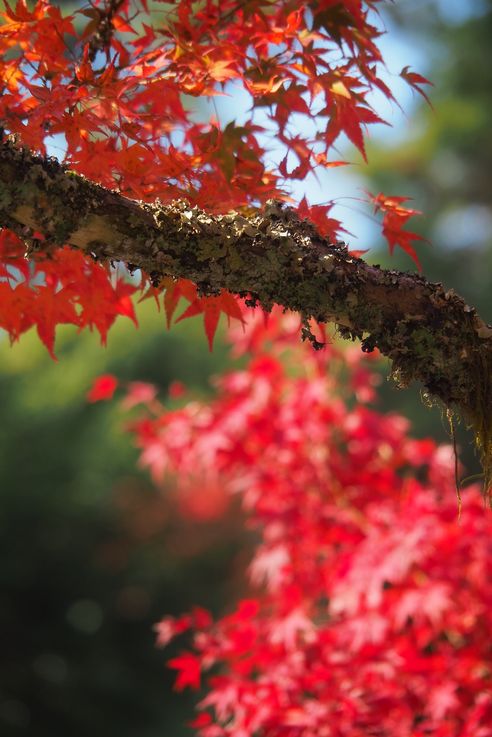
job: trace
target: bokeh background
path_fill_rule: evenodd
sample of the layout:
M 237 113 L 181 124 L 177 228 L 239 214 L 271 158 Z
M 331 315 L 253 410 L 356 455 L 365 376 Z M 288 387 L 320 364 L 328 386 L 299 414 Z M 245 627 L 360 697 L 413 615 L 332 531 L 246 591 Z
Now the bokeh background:
M 110 332 L 107 349 L 101 348 L 96 336 L 59 329 L 57 345 L 58 362 L 53 362 L 34 335 L 27 335 L 13 348 L 0 338 L 0 460 L 0 628 L 2 644 L 0 662 L 0 735 L 26 737 L 184 737 L 192 732 L 184 724 L 191 716 L 191 698 L 172 692 L 172 677 L 164 663 L 173 653 L 155 649 L 152 626 L 163 614 L 182 612 L 195 603 L 223 612 L 240 591 L 251 542 L 241 526 L 240 512 L 232 507 L 222 519 L 190 518 L 180 513 L 170 487 L 156 489 L 136 464 L 138 453 L 124 431 L 124 418 L 114 403 L 91 405 L 84 398 L 96 374 L 112 372 L 122 379 L 156 382 L 164 395 L 173 380 L 183 381 L 197 397 L 210 393 L 209 379 L 228 365 L 227 351 L 219 335 L 214 352 L 209 354 L 200 321 L 184 321 L 167 333 L 163 318 L 149 302 L 139 308 L 140 329 L 123 320 Z M 379 22 L 390 32 L 381 42 L 391 81 L 406 63 L 433 80 L 433 110 L 403 86 L 398 89 L 403 112 L 380 105 L 394 129 L 373 130 L 368 150 L 370 165 L 363 169 L 352 149 L 340 149 L 355 165 L 348 174 L 337 171 L 318 182 L 307 182 L 308 194 L 313 202 L 339 197 L 336 214 L 353 234 L 350 246 L 370 249 L 369 260 L 404 269 L 414 268 L 408 258 L 397 253 L 391 262 L 372 216 L 357 199 L 360 189 L 410 195 L 424 214 L 412 227 L 431 241 L 418 249 L 426 276 L 456 289 L 492 323 L 492 134 L 492 0 L 398 0 L 384 11 Z M 399 392 L 383 381 L 380 394 L 382 407 L 411 417 L 415 434 L 450 441 L 439 409 L 430 410 L 421 403 L 418 387 Z M 463 427 L 458 434 L 465 474 L 479 470 L 469 435 Z M 241 108 L 239 100 L 231 100 L 219 111 L 225 120 Z

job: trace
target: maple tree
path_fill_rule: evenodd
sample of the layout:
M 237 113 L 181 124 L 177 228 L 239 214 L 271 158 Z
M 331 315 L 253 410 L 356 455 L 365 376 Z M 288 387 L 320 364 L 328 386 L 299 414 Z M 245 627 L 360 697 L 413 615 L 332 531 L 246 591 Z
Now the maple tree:
M 118 314 L 133 316 L 129 295 L 136 288 L 120 279 L 112 285 L 107 272 L 87 259 L 120 260 L 144 272 L 142 288 L 148 296 L 163 292 L 169 318 L 180 295 L 191 302 L 188 314 L 203 312 L 210 341 L 221 313 L 238 317 L 239 309 L 228 293 L 239 294 L 268 309 L 276 302 L 322 322 L 334 321 L 345 335 L 364 338 L 367 351 L 376 346 L 391 359 L 402 383 L 417 378 L 448 406 L 457 405 L 474 426 L 487 458 L 489 447 L 491 329 L 456 295 L 415 275 L 383 271 L 362 262 L 337 241 L 344 227 L 329 215 L 333 202 L 310 207 L 304 198 L 298 211 L 282 208 L 292 180 L 303 180 L 309 172 L 345 163 L 331 157 L 333 148 L 342 133 L 365 155 L 364 135 L 367 125 L 381 122 L 368 95 L 376 89 L 392 101 L 394 95 L 380 76 L 383 61 L 376 42 L 381 32 L 374 20 L 381 1 L 313 2 L 299 7 L 293 2 L 182 2 L 163 4 L 162 16 L 149 14 L 146 2 L 96 2 L 69 15 L 44 0 L 30 8 L 21 0 L 13 8 L 7 3 L 0 32 L 3 89 L 0 118 L 11 138 L 3 138 L 0 151 L 2 240 L 3 268 L 1 323 L 14 340 L 33 325 L 52 352 L 55 325 L 61 322 L 97 328 L 103 337 Z M 208 100 L 241 87 L 252 107 L 244 123 L 197 122 L 183 95 Z M 414 211 L 404 206 L 404 198 L 380 194 L 369 197 L 383 214 L 383 229 L 392 249 L 398 244 L 416 259 L 413 243 L 420 236 L 403 228 Z M 62 136 L 66 150 L 61 164 L 44 156 L 52 136 Z M 404 66 L 400 76 L 423 96 L 426 79 Z M 39 280 L 22 260 L 26 243 Z M 268 163 L 279 143 L 285 155 L 276 166 Z M 12 268 L 23 277 L 12 282 Z M 261 211 L 252 209 L 274 200 Z
M 161 644 L 193 626 L 195 650 L 173 659 L 178 687 L 199 685 L 201 672 L 221 664 L 221 675 L 214 675 L 195 726 L 204 737 L 310 737 L 334 734 L 488 735 L 491 711 L 488 659 L 488 530 L 476 491 L 469 491 L 458 532 L 448 455 L 428 441 L 409 441 L 402 418 L 384 418 L 363 404 L 372 397 L 371 374 L 360 360 L 327 344 L 324 325 L 335 322 L 342 337 L 361 339 L 364 352 L 388 355 L 401 385 L 418 378 L 432 396 L 461 411 L 476 432 L 488 483 L 492 462 L 492 329 L 459 296 L 417 274 L 387 270 L 366 263 L 340 240 L 346 229 L 332 216 L 333 200 L 316 205 L 292 198 L 292 183 L 324 169 L 342 166 L 336 143 L 345 135 L 365 159 L 366 126 L 381 122 L 370 97 L 375 90 L 393 102 L 393 93 L 383 78 L 377 15 L 381 0 L 316 0 L 300 5 L 289 0 L 181 0 L 150 8 L 145 0 L 95 0 L 69 14 L 47 0 L 28 5 L 21 0 L 14 7 L 6 2 L 0 29 L 0 67 L 2 75 L 0 165 L 0 325 L 14 341 L 33 326 L 53 357 L 58 323 L 99 330 L 102 342 L 119 314 L 136 321 L 132 298 L 156 300 L 171 324 L 181 299 L 187 303 L 178 320 L 202 313 L 210 347 L 222 314 L 247 328 L 234 342 L 255 352 L 248 370 L 223 378 L 220 396 L 209 408 L 193 403 L 173 413 L 162 412 L 152 388 L 136 385 L 126 402 L 148 404 L 150 414 L 134 426 L 143 459 L 158 480 L 166 468 L 177 471 L 191 501 L 199 468 L 211 498 L 223 509 L 222 492 L 240 490 L 263 540 L 251 568 L 252 581 L 266 589 L 215 625 L 203 610 L 158 626 Z M 398 245 L 419 265 L 415 247 L 421 236 L 405 227 L 415 212 L 402 195 L 367 194 L 392 252 Z M 251 105 L 244 119 L 223 124 L 215 114 L 204 122 L 190 103 L 240 91 Z M 347 382 L 362 404 L 350 411 L 342 400 L 344 381 L 326 373 L 327 362 L 346 366 L 352 362 Z M 117 380 L 105 375 L 92 387 L 90 402 L 111 397 Z M 426 79 L 405 65 L 399 76 L 427 100 Z M 279 359 L 279 352 L 302 357 L 305 372 L 292 376 Z M 276 316 L 275 305 L 301 314 L 293 328 Z M 274 312 L 267 326 L 251 308 Z M 459 595 L 466 601 L 466 616 L 450 603 Z M 61 162 L 47 155 L 56 144 L 64 149 Z M 307 349 L 296 344 L 300 334 L 308 343 Z M 442 683 L 442 668 L 453 674 Z

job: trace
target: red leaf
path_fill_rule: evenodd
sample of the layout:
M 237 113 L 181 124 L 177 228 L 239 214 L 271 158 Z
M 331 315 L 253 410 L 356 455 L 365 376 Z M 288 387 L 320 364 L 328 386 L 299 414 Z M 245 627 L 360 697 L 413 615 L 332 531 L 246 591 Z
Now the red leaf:
M 216 332 L 221 313 L 224 312 L 228 318 L 234 318 L 244 322 L 244 318 L 240 304 L 236 298 L 224 289 L 219 296 L 196 298 L 185 310 L 175 322 L 179 322 L 184 319 L 203 313 L 205 330 L 210 350 L 212 350 L 214 337 Z
M 410 72 L 410 66 L 405 66 L 400 73 L 400 76 L 417 92 L 424 98 L 431 108 L 433 107 L 431 102 L 426 92 L 422 89 L 421 85 L 432 85 L 434 84 L 420 74 L 414 72 Z
M 104 374 L 95 379 L 92 387 L 88 393 L 87 398 L 89 402 L 94 402 L 111 399 L 118 385 L 118 381 L 112 374 Z
M 368 198 L 374 205 L 374 211 L 383 213 L 382 231 L 388 242 L 391 255 L 396 245 L 398 245 L 411 257 L 421 272 L 421 266 L 417 255 L 411 243 L 413 241 L 424 241 L 423 236 L 410 231 L 403 230 L 403 227 L 410 218 L 415 215 L 421 214 L 420 211 L 404 207 L 403 203 L 408 201 L 409 197 L 397 196 L 388 196 L 381 193 L 374 195 L 367 191 Z
M 200 660 L 195 656 L 190 653 L 184 653 L 184 654 L 168 661 L 168 666 L 178 671 L 175 683 L 175 690 L 180 691 L 187 687 L 198 689 L 200 686 L 200 677 L 201 667 Z
M 299 216 L 307 219 L 314 223 L 321 234 L 327 237 L 333 243 L 337 242 L 340 238 L 341 234 L 347 232 L 342 226 L 341 222 L 333 218 L 329 218 L 328 215 L 333 206 L 334 202 L 323 205 L 313 205 L 309 206 L 304 196 L 299 205 L 298 212 Z

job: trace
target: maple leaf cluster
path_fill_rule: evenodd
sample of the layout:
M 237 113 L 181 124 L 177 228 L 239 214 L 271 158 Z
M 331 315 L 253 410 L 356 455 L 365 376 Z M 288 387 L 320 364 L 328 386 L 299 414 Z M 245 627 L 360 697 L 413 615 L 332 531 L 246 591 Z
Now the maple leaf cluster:
M 140 405 L 142 413 L 129 425 L 141 452 L 141 464 L 148 468 L 157 484 L 173 473 L 184 500 L 184 514 L 192 514 L 212 488 L 230 498 L 240 495 L 248 524 L 259 540 L 248 570 L 250 592 L 232 611 L 216 621 L 200 607 L 181 617 L 166 617 L 155 627 L 160 646 L 187 632 L 189 646 L 168 663 L 176 672 L 176 689 L 205 687 L 193 725 L 201 737 L 429 737 L 490 737 L 492 733 L 492 684 L 490 630 L 492 623 L 492 520 L 483 513 L 483 501 L 475 486 L 465 491 L 460 519 L 452 470 L 452 448 L 410 438 L 408 421 L 397 415 L 383 415 L 372 407 L 378 376 L 367 357 L 331 345 L 319 354 L 299 344 L 297 318 L 274 312 L 266 322 L 257 315 L 245 331 L 231 331 L 235 355 L 253 354 L 246 367 L 217 379 L 215 398 L 207 404 L 194 400 L 177 409 L 164 410 L 150 385 L 131 384 L 123 404 L 128 408 Z
M 368 193 L 369 199 L 374 203 L 374 213 L 383 213 L 382 227 L 382 231 L 389 245 L 390 254 L 393 254 L 395 246 L 398 245 L 407 253 L 408 253 L 417 265 L 420 271 L 421 269 L 419 259 L 411 243 L 413 241 L 423 240 L 423 237 L 414 232 L 403 230 L 403 228 L 411 217 L 422 213 L 419 211 L 411 208 L 405 207 L 403 203 L 407 202 L 411 198 L 400 196 L 395 196 L 389 197 L 381 193 L 375 195 Z
M 66 248 L 57 249 L 47 260 L 29 262 L 22 256 L 26 246 L 12 233 L 4 229 L 0 234 L 0 327 L 9 334 L 11 341 L 15 341 L 34 325 L 40 338 L 54 359 L 55 327 L 59 324 L 71 324 L 80 328 L 86 327 L 98 329 L 102 343 L 106 343 L 107 333 L 118 315 L 125 315 L 137 323 L 131 296 L 137 289 L 121 276 L 77 251 Z
M 6 1 L 0 28 L 0 120 L 4 130 L 18 137 L 20 143 L 43 153 L 59 150 L 64 165 L 92 180 L 135 199 L 167 202 L 180 197 L 209 211 L 221 212 L 261 205 L 271 198 L 290 199 L 290 183 L 320 169 L 346 163 L 332 158 L 333 147 L 344 134 L 366 158 L 364 138 L 368 124 L 382 122 L 374 110 L 370 95 L 377 90 L 392 101 L 394 95 L 379 74 L 384 62 L 376 42 L 382 33 L 376 21 L 380 0 L 318 0 L 302 4 L 288 0 L 208 1 L 177 0 L 149 10 L 146 0 L 96 0 L 68 14 L 47 0 L 38 0 L 32 8 L 20 0 L 13 7 Z M 13 341 L 31 324 L 35 324 L 50 350 L 57 322 L 74 322 L 73 306 L 61 309 L 65 295 L 54 300 L 45 289 L 32 288 L 32 316 L 11 326 L 16 303 L 22 301 L 22 285 L 4 275 L 0 312 L 7 315 L 3 322 Z M 239 313 L 229 294 L 191 298 L 187 315 L 203 312 L 207 334 L 211 342 L 219 316 Z M 304 198 L 301 202 L 301 216 L 312 219 L 323 234 L 335 241 L 345 229 L 329 214 L 334 202 L 311 208 Z M 246 111 L 236 122 L 221 123 L 212 108 L 215 98 L 239 94 Z M 403 220 L 392 220 L 390 245 L 399 244 L 415 259 L 409 240 L 419 238 L 412 233 L 397 235 Z M 102 313 L 114 313 L 114 298 L 109 285 L 101 280 L 99 304 Z M 186 284 L 167 281 L 158 290 L 171 289 L 168 305 L 179 291 L 185 298 L 190 289 Z M 426 80 L 406 67 L 401 75 L 419 91 Z M 55 256 L 45 273 L 52 272 L 58 263 L 61 283 L 69 255 Z M 81 281 L 77 300 L 89 301 L 90 282 Z M 188 103 L 192 97 L 201 99 L 199 110 Z M 44 309 L 48 300 L 43 327 L 38 316 Z M 93 324 L 79 315 L 77 325 Z M 14 265 L 22 271 L 21 254 Z

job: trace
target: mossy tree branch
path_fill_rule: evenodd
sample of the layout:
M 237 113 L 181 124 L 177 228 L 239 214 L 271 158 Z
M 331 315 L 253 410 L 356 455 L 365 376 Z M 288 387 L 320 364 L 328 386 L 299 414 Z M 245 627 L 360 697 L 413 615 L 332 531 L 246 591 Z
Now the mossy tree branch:
M 350 255 L 343 244 L 330 244 L 311 224 L 298 218 L 293 210 L 273 201 L 263 211 L 248 217 L 238 213 L 213 216 L 180 201 L 169 204 L 139 204 L 63 168 L 56 160 L 35 155 L 6 138 L 0 144 L 0 223 L 28 240 L 33 230 L 44 233 L 43 252 L 63 243 L 107 259 L 120 260 L 146 271 L 155 281 L 166 275 L 187 278 L 195 282 L 204 294 L 216 294 L 222 289 L 250 297 L 268 310 L 275 302 L 319 321 L 336 323 L 346 337 L 361 338 L 363 351 L 377 348 L 392 360 L 395 373 L 403 384 L 419 379 L 429 393 L 441 399 L 447 407 L 457 408 L 474 426 L 485 453 L 490 453 L 492 405 L 492 330 L 461 297 L 422 276 L 378 268 Z

